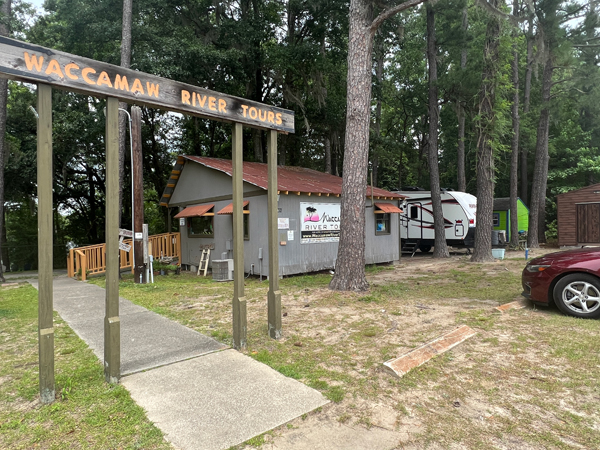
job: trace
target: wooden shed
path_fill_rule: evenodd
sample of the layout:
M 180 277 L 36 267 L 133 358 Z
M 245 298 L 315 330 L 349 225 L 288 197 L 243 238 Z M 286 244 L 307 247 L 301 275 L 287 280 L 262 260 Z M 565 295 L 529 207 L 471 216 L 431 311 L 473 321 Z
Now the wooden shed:
M 305 168 L 278 166 L 278 213 L 279 275 L 288 275 L 335 268 L 340 231 L 340 214 L 342 178 Z M 192 156 L 179 156 L 161 200 L 161 206 L 178 207 L 181 233 L 181 264 L 190 268 L 198 267 L 202 249 L 211 248 L 211 261 L 233 258 L 231 160 Z M 244 227 L 244 272 L 265 276 L 268 272 L 267 231 L 267 164 L 243 162 Z M 399 260 L 399 204 L 405 196 L 376 188 L 366 188 L 366 202 L 365 263 L 370 264 Z
M 591 244 L 600 244 L 600 183 L 557 195 L 557 210 L 558 242 L 559 246 L 575 246 Z
M 506 230 L 506 239 L 510 242 L 510 197 L 504 198 L 495 198 L 493 204 L 493 230 Z M 527 207 L 520 198 L 517 198 L 517 205 L 518 227 L 519 232 L 520 230 L 528 231 L 529 215 L 529 211 Z

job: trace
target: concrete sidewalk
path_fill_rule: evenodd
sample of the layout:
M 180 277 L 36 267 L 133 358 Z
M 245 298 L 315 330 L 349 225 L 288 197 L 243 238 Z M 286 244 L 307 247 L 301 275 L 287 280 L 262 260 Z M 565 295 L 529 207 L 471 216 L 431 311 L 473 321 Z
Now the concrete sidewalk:
M 167 439 L 180 449 L 203 449 L 210 450 L 227 449 L 278 426 L 327 403 L 320 393 L 295 380 L 285 377 L 272 369 L 195 331 L 134 304 L 120 297 L 121 339 L 121 367 L 123 376 L 122 383 L 131 393 L 134 400 L 147 411 L 148 417 L 164 432 Z M 66 277 L 54 278 L 54 308 L 65 321 L 93 350 L 103 362 L 103 332 L 105 290 L 95 285 L 79 282 Z M 32 284 L 37 288 L 37 281 L 31 280 Z

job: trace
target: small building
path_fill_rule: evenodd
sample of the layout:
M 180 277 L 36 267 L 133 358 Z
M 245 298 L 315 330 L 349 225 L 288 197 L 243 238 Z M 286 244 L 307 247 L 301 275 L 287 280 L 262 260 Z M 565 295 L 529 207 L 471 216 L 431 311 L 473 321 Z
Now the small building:
M 281 166 L 278 169 L 278 217 L 279 269 L 280 276 L 333 269 L 336 261 L 340 231 L 340 214 L 342 178 L 306 168 Z M 179 156 L 161 200 L 161 206 L 177 207 L 181 236 L 181 264 L 191 269 L 199 266 L 202 249 L 211 248 L 211 260 L 233 259 L 232 180 L 232 160 L 192 156 Z M 268 171 L 266 163 L 243 162 L 244 230 L 244 272 L 264 276 L 268 274 L 267 207 Z M 399 259 L 399 203 L 404 196 L 376 188 L 368 188 L 366 205 L 365 264 L 392 262 Z
M 600 184 L 594 184 L 583 188 L 557 195 L 557 212 L 558 244 L 560 247 L 567 246 L 577 246 L 589 244 L 600 244 Z
M 495 198 L 493 204 L 493 230 L 506 231 L 506 237 L 507 241 L 510 241 L 510 198 Z M 526 231 L 528 230 L 529 216 L 529 211 L 527 207 L 520 198 L 517 198 L 518 231 L 522 230 Z

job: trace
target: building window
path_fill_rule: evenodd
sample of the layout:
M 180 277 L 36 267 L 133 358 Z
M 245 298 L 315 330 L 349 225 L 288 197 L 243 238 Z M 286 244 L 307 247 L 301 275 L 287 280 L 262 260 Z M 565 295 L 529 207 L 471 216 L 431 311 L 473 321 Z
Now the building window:
M 187 221 L 188 223 L 188 237 L 193 237 L 214 238 L 214 222 L 213 224 L 214 215 L 205 215 L 203 216 L 189 217 Z
M 493 213 L 493 227 L 499 227 L 500 225 L 500 214 L 498 213 Z
M 246 213 L 246 211 L 244 211 L 243 218 L 243 228 L 244 240 L 249 240 L 249 214 Z
M 249 201 L 243 201 L 243 232 L 244 240 L 249 240 Z M 216 213 L 219 215 L 224 215 L 228 214 L 232 215 L 233 220 L 233 203 L 230 203 L 219 211 Z
M 375 234 L 378 235 L 386 235 L 390 234 L 390 213 L 381 213 L 376 215 L 376 219 L 375 221 L 376 225 Z

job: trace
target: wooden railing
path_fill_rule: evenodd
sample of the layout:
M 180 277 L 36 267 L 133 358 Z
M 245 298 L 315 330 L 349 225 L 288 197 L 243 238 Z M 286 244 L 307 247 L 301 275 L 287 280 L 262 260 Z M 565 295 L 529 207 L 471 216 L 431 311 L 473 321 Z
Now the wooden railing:
M 106 244 L 99 244 L 90 246 L 74 248 L 70 250 L 67 260 L 68 276 L 71 277 L 80 276 L 82 280 L 86 280 L 88 275 L 104 273 L 106 270 Z M 176 257 L 180 259 L 181 251 L 181 244 L 180 233 L 166 233 L 149 236 L 149 252 L 154 258 L 167 257 Z M 133 263 L 132 259 L 133 253 L 120 250 L 120 269 L 125 270 L 130 269 L 133 273 Z M 131 239 L 127 239 L 122 242 L 131 245 Z

